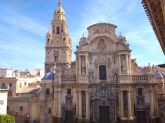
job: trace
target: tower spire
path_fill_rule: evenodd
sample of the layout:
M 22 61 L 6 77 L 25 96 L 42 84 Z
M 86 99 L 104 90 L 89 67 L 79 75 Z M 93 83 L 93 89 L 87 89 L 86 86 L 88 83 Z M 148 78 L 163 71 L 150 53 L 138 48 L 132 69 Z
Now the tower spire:
M 62 7 L 62 1 L 60 0 L 58 0 L 58 7 Z

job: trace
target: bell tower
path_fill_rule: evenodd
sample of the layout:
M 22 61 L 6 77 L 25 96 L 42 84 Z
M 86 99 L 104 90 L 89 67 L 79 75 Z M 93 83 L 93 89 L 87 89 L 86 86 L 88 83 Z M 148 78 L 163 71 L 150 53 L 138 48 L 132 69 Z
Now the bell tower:
M 66 18 L 64 9 L 62 8 L 62 4 L 61 0 L 58 0 L 58 6 L 54 13 L 53 19 L 50 27 L 46 35 L 46 40 L 45 55 L 45 73 L 52 71 L 53 68 L 56 67 L 56 70 L 60 72 L 64 72 L 66 69 L 70 68 L 70 65 L 72 60 L 71 39 L 69 35 L 68 28 L 66 21 Z

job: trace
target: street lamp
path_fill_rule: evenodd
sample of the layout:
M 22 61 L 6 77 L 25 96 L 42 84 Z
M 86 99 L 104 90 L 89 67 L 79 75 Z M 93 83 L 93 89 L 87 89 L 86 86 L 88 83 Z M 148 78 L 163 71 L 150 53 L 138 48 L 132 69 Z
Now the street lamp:
M 26 123 L 29 123 L 30 122 L 29 118 L 31 117 L 28 115 L 26 115 L 27 118 Z

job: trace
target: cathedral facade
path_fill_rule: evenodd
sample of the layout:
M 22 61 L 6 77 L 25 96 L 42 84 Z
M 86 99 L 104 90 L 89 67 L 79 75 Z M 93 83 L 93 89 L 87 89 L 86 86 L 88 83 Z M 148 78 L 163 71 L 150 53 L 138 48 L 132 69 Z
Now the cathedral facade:
M 148 71 L 144 74 L 137 65 L 135 60 L 131 58 L 131 51 L 125 37 L 121 35 L 117 36 L 115 31 L 117 27 L 116 25 L 108 23 L 100 23 L 94 24 L 88 27 L 88 37 L 81 37 L 75 53 L 76 57 L 76 61 L 72 62 L 71 38 L 70 38 L 66 21 L 66 16 L 60 0 L 59 0 L 57 9 L 55 11 L 51 26 L 46 36 L 45 61 L 45 76 L 42 81 L 41 87 L 35 100 L 31 102 L 31 111 L 34 117 L 42 123 L 129 123 L 157 123 L 160 116 L 157 94 L 163 90 L 161 87 L 161 79 L 156 78 Z
M 157 100 L 155 97 L 160 82 L 152 77 L 154 76 L 148 73 L 144 75 L 140 72 L 135 60 L 131 59 L 131 51 L 125 37 L 121 35 L 117 36 L 115 30 L 118 26 L 108 23 L 98 23 L 88 27 L 88 37 L 81 37 L 75 53 L 76 57 L 76 61 L 72 63 L 71 58 L 72 51 L 71 46 L 71 39 L 68 31 L 65 12 L 63 8 L 60 0 L 58 2 L 58 7 L 55 12 L 51 27 L 46 36 L 46 48 L 45 71 L 48 75 L 43 79 L 42 86 L 45 90 L 40 96 L 43 101 L 43 105 L 40 106 L 46 111 L 48 109 L 44 116 L 41 115 L 43 123 L 46 121 L 48 122 L 67 123 L 84 122 L 105 123 L 128 122 L 147 123 L 156 122 L 158 115 L 158 107 Z M 51 118 L 49 114 L 51 111 Z

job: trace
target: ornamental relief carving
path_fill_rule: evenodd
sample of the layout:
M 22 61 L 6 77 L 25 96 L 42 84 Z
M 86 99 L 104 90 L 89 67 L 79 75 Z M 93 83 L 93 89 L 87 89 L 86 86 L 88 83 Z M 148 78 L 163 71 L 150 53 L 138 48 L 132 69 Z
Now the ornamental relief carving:
M 111 34 L 112 32 L 112 28 L 108 26 L 104 26 L 100 25 L 101 26 L 97 26 L 92 29 L 93 35 L 97 34 L 101 34 L 106 33 Z
M 111 57 L 109 56 L 97 56 L 95 59 L 94 64 L 99 65 L 99 64 L 103 64 L 106 65 L 111 66 Z
M 102 51 L 106 49 L 106 45 L 104 40 L 105 39 L 101 38 L 98 43 L 97 45 L 97 49 L 100 51 Z

